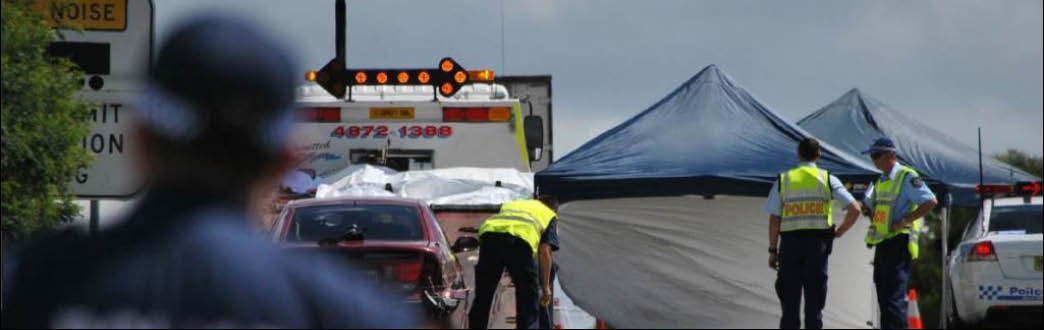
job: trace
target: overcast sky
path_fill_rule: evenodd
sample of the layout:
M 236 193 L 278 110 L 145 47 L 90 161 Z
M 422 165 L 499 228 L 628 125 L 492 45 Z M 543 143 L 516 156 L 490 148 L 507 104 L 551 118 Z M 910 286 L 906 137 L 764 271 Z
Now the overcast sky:
M 644 110 L 707 65 L 717 64 L 763 102 L 793 122 L 836 99 L 854 87 L 970 145 L 975 145 L 976 127 L 983 126 L 985 151 L 992 153 L 1015 147 L 1036 155 L 1042 155 L 1042 62 L 1042 1 L 581 1 L 507 0 L 502 3 L 492 0 L 430 1 L 348 1 L 348 65 L 355 67 L 433 67 L 439 58 L 450 55 L 467 68 L 494 68 L 498 75 L 553 75 L 556 155 L 560 157 L 609 128 Z M 294 49 L 303 67 L 318 69 L 333 57 L 333 1 L 265 1 L 155 0 L 158 41 L 184 17 L 217 10 L 235 13 L 265 26 Z

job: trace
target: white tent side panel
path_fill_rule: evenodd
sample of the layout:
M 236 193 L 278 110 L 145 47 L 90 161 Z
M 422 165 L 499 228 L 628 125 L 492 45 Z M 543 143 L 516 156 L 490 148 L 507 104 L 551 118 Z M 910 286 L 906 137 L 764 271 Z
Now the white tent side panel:
M 763 212 L 765 198 L 727 197 L 710 200 L 694 197 L 660 197 L 575 201 L 563 205 L 559 212 L 561 249 L 555 256 L 561 267 L 561 280 L 567 292 L 578 305 L 617 328 L 778 328 L 781 310 L 775 290 L 776 273 L 768 267 L 768 215 Z M 862 241 L 869 222 L 863 219 L 841 239 L 836 241 L 830 258 L 828 300 L 823 316 L 827 328 L 866 328 L 873 308 L 871 253 Z M 843 220 L 840 206 L 835 205 L 835 224 Z

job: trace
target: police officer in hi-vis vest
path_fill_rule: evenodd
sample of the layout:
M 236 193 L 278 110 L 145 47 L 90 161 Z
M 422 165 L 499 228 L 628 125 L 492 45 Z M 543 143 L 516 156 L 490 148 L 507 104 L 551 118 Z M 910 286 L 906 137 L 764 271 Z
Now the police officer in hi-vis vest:
M 875 247 L 874 271 L 873 275 L 880 309 L 882 329 L 904 329 L 908 327 L 906 297 L 912 260 L 917 259 L 919 253 L 918 238 L 924 218 L 937 204 L 936 197 L 916 171 L 898 163 L 896 146 L 893 141 L 887 138 L 880 138 L 864 154 L 870 154 L 874 164 L 883 174 L 867 191 L 864 201 L 870 211 L 872 222 L 865 239 L 867 245 Z
M 507 270 L 514 284 L 516 293 L 516 329 L 532 329 L 537 327 L 538 313 L 540 306 L 549 306 L 551 301 L 551 288 L 550 277 L 552 261 L 552 251 L 558 250 L 557 222 L 556 218 L 557 202 L 553 197 L 539 196 L 537 200 L 526 199 L 513 201 L 502 205 L 499 213 L 487 219 L 479 229 L 480 246 L 478 263 L 475 270 L 476 295 L 469 313 L 469 323 L 471 329 L 484 329 L 488 327 L 489 317 L 492 301 L 503 272 Z
M 770 214 L 770 231 L 769 266 L 777 271 L 776 288 L 782 307 L 781 329 L 800 329 L 800 310 L 802 293 L 805 298 L 805 329 L 819 329 L 823 328 L 822 311 L 826 303 L 828 272 L 828 258 L 832 250 L 833 240 L 840 237 L 854 225 L 861 212 L 860 204 L 846 189 L 841 181 L 823 169 L 819 169 L 815 163 L 820 158 L 820 144 L 816 139 L 806 138 L 800 142 L 798 149 L 799 166 L 781 174 L 771 190 L 765 210 Z M 836 231 L 832 216 L 832 204 L 835 199 L 844 205 L 847 213 L 843 223 Z

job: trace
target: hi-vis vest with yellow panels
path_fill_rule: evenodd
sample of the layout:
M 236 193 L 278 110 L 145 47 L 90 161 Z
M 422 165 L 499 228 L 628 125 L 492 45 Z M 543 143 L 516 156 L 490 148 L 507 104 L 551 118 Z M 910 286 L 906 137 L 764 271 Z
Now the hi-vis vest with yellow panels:
M 874 207 L 872 215 L 872 222 L 865 239 L 867 245 L 875 245 L 902 234 L 909 234 L 908 246 L 912 259 L 917 259 L 919 255 L 919 244 L 918 238 L 924 219 L 918 219 L 914 221 L 912 230 L 908 227 L 896 232 L 891 232 L 890 225 L 893 210 L 907 214 L 914 211 L 919 206 L 913 205 L 907 210 L 894 210 L 898 198 L 902 192 L 902 188 L 907 177 L 918 177 L 919 175 L 916 171 L 907 167 L 897 164 L 899 168 L 894 178 L 885 181 L 879 180 L 875 182 L 873 191 L 870 200 Z
M 785 232 L 804 230 L 825 230 L 832 227 L 832 190 L 829 184 L 829 173 L 825 170 L 809 166 L 801 166 L 780 175 L 779 192 L 782 208 L 780 231 Z
M 513 201 L 502 205 L 499 213 L 487 219 L 481 226 L 479 230 L 479 237 L 486 233 L 504 233 L 521 238 L 531 246 L 535 258 L 541 238 L 544 232 L 556 216 L 555 212 L 539 201 L 526 199 Z

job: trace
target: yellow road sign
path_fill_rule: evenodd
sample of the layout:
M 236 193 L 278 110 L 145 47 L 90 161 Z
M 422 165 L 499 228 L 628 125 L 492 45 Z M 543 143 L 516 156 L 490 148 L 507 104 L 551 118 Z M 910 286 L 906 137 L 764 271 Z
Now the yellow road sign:
M 48 25 L 53 28 L 63 26 L 67 24 L 78 26 L 85 30 L 110 31 L 124 31 L 127 27 L 127 0 L 35 0 L 35 8 L 43 14 Z

